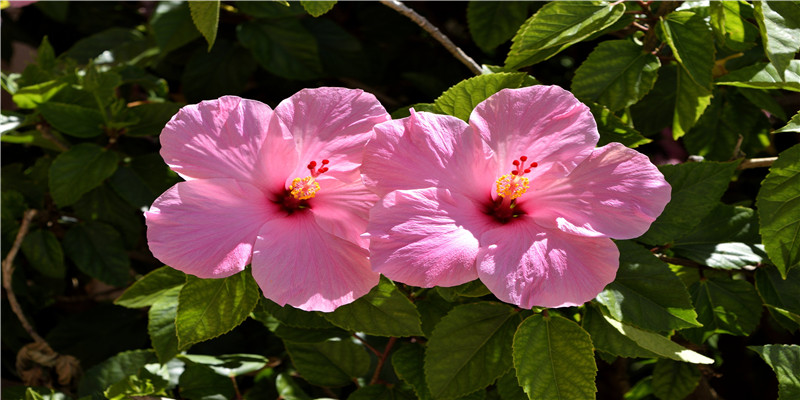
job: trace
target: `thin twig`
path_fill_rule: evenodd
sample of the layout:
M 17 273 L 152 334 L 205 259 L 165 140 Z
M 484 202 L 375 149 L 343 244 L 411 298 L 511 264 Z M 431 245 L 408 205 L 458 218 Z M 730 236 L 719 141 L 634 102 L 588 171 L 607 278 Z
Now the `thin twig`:
M 355 334 L 351 335 L 359 340 L 362 344 L 375 354 L 377 357 L 381 357 L 382 353 L 380 352 L 368 343 L 363 339 Z
M 396 0 L 381 0 L 381 3 L 391 8 L 412 20 L 419 26 L 429 33 L 460 61 L 468 67 L 471 71 L 477 75 L 481 75 L 482 71 L 480 66 L 462 50 L 458 47 L 445 35 L 425 18 L 408 7 L 400 1 Z
M 44 339 L 36 333 L 22 311 L 12 287 L 12 278 L 14 270 L 13 263 L 15 258 L 30 227 L 30 223 L 37 214 L 37 210 L 33 209 L 25 211 L 18 233 L 14 242 L 6 257 L 2 262 L 2 268 L 3 286 L 6 290 L 9 304 L 25 329 L 36 343 L 46 343 Z
M 743 135 L 739 134 L 730 160 L 734 160 L 738 158 L 743 157 L 744 155 L 741 151 L 741 146 L 743 142 Z
M 380 355 L 375 371 L 370 381 L 370 385 L 377 383 L 382 368 L 393 346 L 397 339 L 396 337 L 390 337 L 385 348 L 384 347 L 384 352 Z
M 765 167 L 769 167 L 776 161 L 778 157 L 768 157 L 764 158 L 757 158 L 747 159 L 743 160 L 741 164 L 736 168 L 740 170 Z
M 39 123 L 36 127 L 39 132 L 43 138 L 51 142 L 62 151 L 68 151 L 70 147 L 65 143 L 51 133 L 49 125 L 43 123 Z

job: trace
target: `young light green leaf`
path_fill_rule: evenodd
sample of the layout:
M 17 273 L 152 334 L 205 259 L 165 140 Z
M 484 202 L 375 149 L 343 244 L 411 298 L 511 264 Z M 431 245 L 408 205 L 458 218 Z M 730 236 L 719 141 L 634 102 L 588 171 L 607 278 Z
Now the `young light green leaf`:
M 655 333 L 642 330 L 618 321 L 609 316 L 603 315 L 604 320 L 620 333 L 633 341 L 639 346 L 660 356 L 673 360 L 697 364 L 713 364 L 714 360 L 703 355 L 685 348 L 665 337 Z
M 711 28 L 706 19 L 702 16 L 689 11 L 677 11 L 671 13 L 659 23 L 660 30 L 678 62 L 691 80 L 700 88 L 710 91 L 712 79 L 712 70 L 714 66 L 714 43 Z
M 308 14 L 316 18 L 326 13 L 332 9 L 337 2 L 338 1 L 300 1 L 300 3 L 304 9 L 308 12 Z
M 481 75 L 464 80 L 450 88 L 434 101 L 434 107 L 437 112 L 457 117 L 467 122 L 473 109 L 481 102 L 490 96 L 504 88 L 519 88 L 522 84 L 526 74 L 522 73 L 498 73 L 494 74 Z
M 682 400 L 692 393 L 698 384 L 702 374 L 697 366 L 689 363 L 679 362 L 667 359 L 659 359 L 653 371 L 653 375 L 652 386 L 654 395 L 662 400 Z
M 592 341 L 588 333 L 573 321 L 559 316 L 546 317 L 541 315 L 534 315 L 522 322 L 514 336 L 513 355 L 518 381 L 530 398 L 543 400 L 594 399 L 597 390 L 594 383 L 597 369 L 594 358 Z
M 456 306 L 436 325 L 428 343 L 425 359 L 425 374 L 427 383 L 433 398 L 446 400 L 456 398 L 486 387 L 511 368 L 511 343 L 514 333 L 520 321 L 520 315 L 508 305 L 491 302 L 479 302 Z
M 201 33 L 208 43 L 208 52 L 213 47 L 217 34 L 220 10 L 220 0 L 214 1 L 194 1 L 188 2 L 192 20 L 200 33 Z
M 631 358 L 651 358 L 658 357 L 658 355 L 640 346 L 632 339 L 626 336 L 606 321 L 603 314 L 597 305 L 592 305 L 587 307 L 582 320 L 582 326 L 591 336 L 594 347 L 599 351 L 617 356 Z
M 49 179 L 49 185 L 52 197 L 56 204 L 61 207 L 73 204 L 83 195 L 99 185 L 114 173 L 117 168 L 119 160 L 117 153 L 110 151 L 91 143 L 84 143 L 72 147 L 67 151 L 58 155 L 53 162 L 50 168 Z
M 112 227 L 101 222 L 91 221 L 73 226 L 64 236 L 63 244 L 66 255 L 76 264 L 79 269 L 88 275 L 114 286 L 125 286 L 130 279 L 130 260 L 123 245 L 121 235 Z
M 119 297 L 113 303 L 128 308 L 139 308 L 153 305 L 172 288 L 181 287 L 186 283 L 186 275 L 182 272 L 166 266 L 154 270 L 135 282 Z
M 181 286 L 175 286 L 163 292 L 152 305 L 148 313 L 148 333 L 150 337 L 151 343 L 158 357 L 160 363 L 164 364 L 173 358 L 179 353 L 178 348 L 178 341 L 175 323 L 177 312 L 178 302 Z
M 382 277 L 378 285 L 371 290 L 368 294 L 351 303 L 338 308 L 334 312 L 322 314 L 326 319 L 335 325 L 350 331 L 363 332 L 370 335 L 399 337 L 408 336 L 422 336 L 420 315 L 413 303 L 400 292 L 392 281 Z
M 237 26 L 237 35 L 239 40 L 246 48 L 250 49 L 257 62 L 270 72 L 281 77 L 289 79 L 312 79 L 322 74 L 322 66 L 315 37 L 296 19 L 279 19 L 277 20 L 258 20 L 246 22 Z
M 759 321 L 762 310 L 762 302 L 755 289 L 750 283 L 740 280 L 709 278 L 695 283 L 690 288 L 695 308 L 698 314 L 698 320 L 703 324 L 703 328 L 694 328 L 685 330 L 681 332 L 683 336 L 695 342 L 702 343 L 715 333 L 722 333 L 745 336 L 751 333 L 756 327 Z
M 773 306 L 768 308 L 770 312 L 781 325 L 792 331 L 797 330 L 800 326 L 800 269 L 796 268 L 789 270 L 784 280 L 777 268 L 769 267 L 764 267 L 757 270 L 755 278 L 756 289 L 764 302 L 766 306 Z
M 53 80 L 23 87 L 14 92 L 12 98 L 13 102 L 20 108 L 29 109 L 36 108 L 39 104 L 43 104 L 58 93 L 62 89 L 68 86 L 67 83 L 59 80 Z
M 177 334 L 180 350 L 187 349 L 190 345 L 216 337 L 228 332 L 243 322 L 257 304 L 260 294 L 258 287 L 248 269 L 230 277 L 219 279 L 201 279 L 188 275 L 187 280 L 180 293 L 176 321 Z
M 726 189 L 739 162 L 720 163 L 710 162 L 702 163 L 688 163 L 677 165 L 665 165 L 658 168 L 672 187 L 671 200 L 662 213 L 651 226 L 648 232 L 637 240 L 650 244 L 661 244 L 670 242 L 692 231 L 695 226 L 714 208 Z
M 370 362 L 369 353 L 362 347 L 347 338 L 343 340 L 337 338 L 318 343 L 304 344 L 285 342 L 286 349 L 299 373 L 306 380 L 314 384 L 324 386 L 342 386 L 346 385 L 356 378 L 366 374 L 369 370 Z
M 514 70 L 535 64 L 551 57 L 566 48 L 587 38 L 611 25 L 623 15 L 625 8 L 623 3 L 612 5 L 606 2 L 559 1 L 546 4 L 522 25 L 513 39 L 513 43 L 505 62 L 506 68 Z
M 786 277 L 788 270 L 800 264 L 800 143 L 782 152 L 770 168 L 770 172 L 762 184 L 756 200 L 761 226 L 760 230 L 767 253 L 772 261 L 778 268 L 782 276 Z
M 766 63 L 760 63 L 741 68 L 724 75 L 714 82 L 718 85 L 728 85 L 748 88 L 769 89 L 780 89 L 800 92 L 800 60 L 791 60 L 787 68 L 782 79 L 774 65 Z
M 49 230 L 37 229 L 27 234 L 22 243 L 21 250 L 30 264 L 34 268 L 45 276 L 52 278 L 63 279 L 66 273 L 66 267 L 64 263 L 64 255 L 61 243 L 55 235 Z
M 794 132 L 800 132 L 800 111 L 798 111 L 791 119 L 787 124 L 787 125 L 779 129 L 774 131 L 773 133 Z
M 490 2 L 486 1 L 470 1 L 467 6 L 467 22 L 472 39 L 483 51 L 488 52 L 512 38 L 520 25 L 527 19 L 529 2 L 515 1 Z
M 689 294 L 681 281 L 666 265 L 643 247 L 630 241 L 620 241 L 616 243 L 620 251 L 620 266 L 615 280 L 611 283 L 598 295 L 597 300 L 606 307 L 611 315 L 616 319 L 643 329 L 654 331 L 667 331 L 700 326 L 696 319 L 697 315 L 693 309 Z
M 754 346 L 749 346 L 748 348 L 758 353 L 773 370 L 776 374 L 778 380 L 779 388 L 778 395 L 780 400 L 788 400 L 800 398 L 800 375 L 796 372 L 800 370 L 800 346 L 796 345 L 776 345 Z
M 711 90 L 702 87 L 693 81 L 686 70 L 682 68 L 678 68 L 677 75 L 677 86 L 675 108 L 672 127 L 673 131 L 673 138 L 677 139 L 683 136 L 695 125 L 711 102 L 712 94 Z
M 642 50 L 641 46 L 629 40 L 614 40 L 600 43 L 576 71 L 572 83 L 572 91 L 580 100 L 597 102 L 606 106 L 612 111 L 616 111 L 637 103 L 652 89 L 657 77 L 660 62 L 656 56 Z
M 755 16 L 762 38 L 764 50 L 767 56 L 776 69 L 778 74 L 782 78 L 788 65 L 800 48 L 800 4 L 792 1 L 757 1 L 754 5 Z
M 613 142 L 621 143 L 626 146 L 632 148 L 651 142 L 651 140 L 643 136 L 637 131 L 626 124 L 618 117 L 612 113 L 609 109 L 596 103 L 589 102 L 588 105 L 596 121 L 600 137 L 597 145 L 600 146 Z
M 40 105 L 38 108 L 44 118 L 57 130 L 68 135 L 81 138 L 88 138 L 98 136 L 104 133 L 103 127 L 104 123 L 103 116 L 99 110 L 83 107 L 78 105 L 52 102 L 47 102 Z

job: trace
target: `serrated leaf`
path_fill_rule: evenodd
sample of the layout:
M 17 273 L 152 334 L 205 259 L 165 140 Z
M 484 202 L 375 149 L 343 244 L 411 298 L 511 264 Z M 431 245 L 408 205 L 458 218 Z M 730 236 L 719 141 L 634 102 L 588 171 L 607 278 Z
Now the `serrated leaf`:
M 415 392 L 419 400 L 431 400 L 431 395 L 425 380 L 424 367 L 425 350 L 420 345 L 408 343 L 401 346 L 393 351 L 391 362 L 397 376 L 411 386 Z
M 135 282 L 119 297 L 113 303 L 128 308 L 139 308 L 153 305 L 172 288 L 181 287 L 186 283 L 186 275 L 182 272 L 167 266 L 164 266 L 154 270 Z
M 218 26 L 220 9 L 220 0 L 214 1 L 194 1 L 188 2 L 191 14 L 192 21 L 208 43 L 208 50 L 210 51 L 214 44 L 216 38 Z
M 78 392 L 79 397 L 100 395 L 104 399 L 103 391 L 111 385 L 132 375 L 136 375 L 146 364 L 157 362 L 155 354 L 152 350 L 134 350 L 118 354 L 87 370 L 79 383 Z
M 800 132 L 800 111 L 798 111 L 791 119 L 787 124 L 787 125 L 779 129 L 774 131 L 773 133 L 794 132 Z
M 94 137 L 104 133 L 103 127 L 104 121 L 102 114 L 97 110 L 84 107 L 78 105 L 52 102 L 41 104 L 38 108 L 44 118 L 56 129 L 61 132 L 75 137 L 84 138 Z
M 481 102 L 493 94 L 505 88 L 519 88 L 522 84 L 526 74 L 522 73 L 497 73 L 493 74 L 481 75 L 464 80 L 450 88 L 434 101 L 434 107 L 437 112 L 457 117 L 467 122 L 473 109 Z
M 643 136 L 637 131 L 626 124 L 618 117 L 605 107 L 595 103 L 587 103 L 596 121 L 600 137 L 597 146 L 603 146 L 612 142 L 617 142 L 631 148 L 651 142 L 652 140 Z
M 320 76 L 323 72 L 316 39 L 297 19 L 279 19 L 264 21 L 256 20 L 240 24 L 237 28 L 237 36 L 240 42 L 251 51 L 256 61 L 270 72 L 283 78 L 292 79 L 312 79 Z
M 761 226 L 760 230 L 767 253 L 772 261 L 780 271 L 782 276 L 786 277 L 787 271 L 800 265 L 800 143 L 782 152 L 770 168 L 770 172 L 763 182 L 756 200 Z
M 660 216 L 653 223 L 647 233 L 636 239 L 649 244 L 661 244 L 670 242 L 692 231 L 695 226 L 714 208 L 728 186 L 739 162 L 722 163 L 710 162 L 688 163 L 677 165 L 666 165 L 658 167 L 672 188 L 671 199 Z
M 506 68 L 514 70 L 535 64 L 551 57 L 571 45 L 581 41 L 611 25 L 621 17 L 626 9 L 623 3 L 612 5 L 606 2 L 592 2 L 562 1 L 548 3 L 522 25 L 513 39 L 513 43 L 505 62 Z
M 744 336 L 748 335 L 753 332 L 758 324 L 762 310 L 762 303 L 755 289 L 749 282 L 739 280 L 710 278 L 695 283 L 690 288 L 695 308 L 698 314 L 698 320 L 703 324 L 703 328 L 694 328 L 685 330 L 681 332 L 683 336 L 695 342 L 702 343 L 715 333 L 721 333 Z
M 677 75 L 677 83 L 675 107 L 672 126 L 673 134 L 673 139 L 677 139 L 683 136 L 695 125 L 711 102 L 712 94 L 711 90 L 705 88 L 700 86 L 691 79 L 687 71 L 682 68 L 678 68 Z
M 467 6 L 467 21 L 470 34 L 475 43 L 484 51 L 488 52 L 512 38 L 518 28 L 527 18 L 529 3 L 518 1 L 491 2 L 485 1 L 470 1 Z
M 173 2 L 165 1 L 159 3 L 154 12 L 152 17 L 150 23 L 155 41 L 162 53 L 166 54 L 187 44 L 199 37 L 201 34 L 193 23 L 189 2 Z
M 52 278 L 64 278 L 66 271 L 66 267 L 64 263 L 64 255 L 61 243 L 55 235 L 49 230 L 37 229 L 28 233 L 25 237 L 21 247 L 23 253 L 30 264 L 34 268 L 45 276 Z
M 665 359 L 659 359 L 653 371 L 652 389 L 655 396 L 662 400 L 682 400 L 692 393 L 699 382 L 702 374 L 696 365 Z
M 49 173 L 49 185 L 52 197 L 56 204 L 61 207 L 73 204 L 84 194 L 98 186 L 115 172 L 119 159 L 116 153 L 90 143 L 84 143 L 72 147 L 67 151 L 58 155 L 51 165 Z
M 621 357 L 636 358 L 651 358 L 658 357 L 658 355 L 640 346 L 632 339 L 626 336 L 613 326 L 608 323 L 597 306 L 587 307 L 582 320 L 582 326 L 591 336 L 594 347 L 599 351 Z
M 231 399 L 235 397 L 235 390 L 232 380 L 225 376 L 219 374 L 206 365 L 188 363 L 185 370 L 180 376 L 179 382 L 181 397 L 193 399 L 204 400 Z
M 779 323 L 788 329 L 793 331 L 800 327 L 800 317 L 800 269 L 796 268 L 788 271 L 784 280 L 777 268 L 768 267 L 758 268 L 755 277 L 755 282 L 756 288 L 765 305 L 770 306 L 769 310 Z
M 754 5 L 755 16 L 762 38 L 764 50 L 767 56 L 776 69 L 780 77 L 784 77 L 784 72 L 800 48 L 800 4 L 793 1 L 757 1 Z
M 589 334 L 574 322 L 559 316 L 546 317 L 541 315 L 534 315 L 522 322 L 514 336 L 513 355 L 518 381 L 530 398 L 546 400 L 555 399 L 594 399 L 596 390 L 594 382 L 597 370 L 594 358 L 593 346 Z
M 615 279 L 598 295 L 597 300 L 606 307 L 613 318 L 646 330 L 657 331 L 667 331 L 699 326 L 688 292 L 682 282 L 668 267 L 651 253 L 639 245 L 629 241 L 618 241 L 616 243 L 620 251 L 620 266 Z
M 660 64 L 658 58 L 654 55 L 644 51 L 641 46 L 629 40 L 615 40 L 600 43 L 576 71 L 572 83 L 572 90 L 576 97 L 582 100 L 596 102 L 607 106 L 609 110 L 616 111 L 635 104 L 645 96 L 653 87 L 656 81 Z
M 714 66 L 714 43 L 711 28 L 704 16 L 688 11 L 677 11 L 671 13 L 659 23 L 660 30 L 678 62 L 691 80 L 700 88 L 710 90 L 712 79 L 712 70 Z
M 195 343 L 201 342 L 221 335 L 233 329 L 244 321 L 256 305 L 260 296 L 258 287 L 248 269 L 229 277 L 220 279 L 201 279 L 187 274 L 187 280 L 180 293 L 176 322 L 177 334 L 179 342 L 179 349 L 183 350 Z
M 130 279 L 130 261 L 124 248 L 120 234 L 110 226 L 100 222 L 91 221 L 73 226 L 64 236 L 63 244 L 66 255 L 76 264 L 79 269 L 88 275 L 114 286 L 124 286 Z
M 288 305 L 281 307 L 276 303 L 266 298 L 262 297 L 259 301 L 257 308 L 266 312 L 282 323 L 281 324 L 293 327 L 311 329 L 327 329 L 335 327 L 318 313 L 314 312 L 301 310 Z
M 618 321 L 609 316 L 603 315 L 604 320 L 620 333 L 634 342 L 639 346 L 660 356 L 673 360 L 697 364 L 713 364 L 714 360 L 695 352 L 685 348 L 665 337 L 655 333 L 642 330 Z
M 352 303 L 340 307 L 332 312 L 322 314 L 326 319 L 335 325 L 350 331 L 362 332 L 370 335 L 402 337 L 407 336 L 422 336 L 420 315 L 413 303 L 400 292 L 393 282 L 382 276 L 379 284 L 368 293 Z
M 285 342 L 286 349 L 299 373 L 306 380 L 314 384 L 324 386 L 343 386 L 350 383 L 354 379 L 367 373 L 370 365 L 369 355 L 364 348 L 347 339 L 343 340 L 333 339 L 321 343 L 303 344 Z
M 180 286 L 175 286 L 163 292 L 154 302 L 148 312 L 148 333 L 153 347 L 158 357 L 160 363 L 164 364 L 173 358 L 179 353 L 178 348 L 178 340 L 176 330 L 175 321 L 177 313 L 178 302 L 178 298 L 181 288 Z
M 749 346 L 748 348 L 758 353 L 761 357 L 773 370 L 776 374 L 779 386 L 778 393 L 780 400 L 790 400 L 800 397 L 800 377 L 797 373 L 800 369 L 800 346 L 794 345 L 776 345 L 754 346 Z
M 456 306 L 436 325 L 428 343 L 425 359 L 425 375 L 432 397 L 438 399 L 453 399 L 486 387 L 511 367 L 511 342 L 514 332 L 520 321 L 520 315 L 507 305 L 489 302 L 480 302 Z
M 337 2 L 338 1 L 300 1 L 300 3 L 304 9 L 308 12 L 308 14 L 316 18 L 326 13 L 332 9 Z
M 718 85 L 726 85 L 749 88 L 766 89 L 780 89 L 800 92 L 800 60 L 791 60 L 786 70 L 785 69 L 783 80 L 774 65 L 767 63 L 759 63 L 736 70 L 724 75 L 714 82 Z

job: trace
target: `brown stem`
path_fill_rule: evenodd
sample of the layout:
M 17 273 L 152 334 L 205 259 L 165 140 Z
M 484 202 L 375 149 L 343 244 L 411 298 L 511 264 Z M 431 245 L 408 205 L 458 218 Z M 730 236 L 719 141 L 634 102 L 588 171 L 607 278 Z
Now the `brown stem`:
M 369 385 L 375 384 L 378 380 L 380 373 L 385 362 L 388 357 L 393 346 L 397 339 L 396 337 L 390 337 L 385 348 L 384 347 L 384 352 L 380 355 L 375 371 L 370 381 Z
M 38 130 L 43 138 L 53 143 L 62 151 L 68 151 L 70 147 L 60 139 L 53 135 L 48 124 L 44 123 L 36 124 L 37 131 Z
M 452 54 L 460 61 L 468 67 L 471 71 L 477 75 L 481 75 L 482 71 L 480 66 L 462 50 L 458 47 L 445 35 L 425 18 L 408 7 L 400 1 L 396 0 L 381 0 L 381 3 L 395 10 L 410 19 L 430 34 L 438 41 Z
M 777 157 L 767 157 L 765 158 L 757 158 L 747 159 L 743 160 L 741 164 L 736 168 L 740 170 L 755 168 L 766 167 L 770 167 L 777 159 Z
M 372 346 L 363 339 L 355 334 L 351 335 L 356 338 L 358 340 L 374 354 L 379 357 L 381 357 L 382 353 L 378 351 Z
M 32 209 L 25 212 L 18 232 L 14 242 L 6 257 L 2 262 L 2 268 L 3 286 L 6 290 L 9 304 L 25 329 L 35 342 L 40 343 L 46 343 L 44 339 L 37 334 L 25 316 L 20 306 L 12 287 L 12 278 L 14 270 L 13 262 L 30 227 L 30 223 L 37 214 L 37 210 Z

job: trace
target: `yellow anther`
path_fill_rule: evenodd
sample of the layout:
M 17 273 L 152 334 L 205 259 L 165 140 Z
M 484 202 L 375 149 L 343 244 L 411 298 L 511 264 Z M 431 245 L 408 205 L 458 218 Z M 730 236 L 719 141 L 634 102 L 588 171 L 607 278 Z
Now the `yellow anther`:
M 529 179 L 527 178 L 511 174 L 507 174 L 500 177 L 496 182 L 497 194 L 501 197 L 508 197 L 508 200 L 512 200 L 518 198 L 524 194 L 529 187 Z
M 320 190 L 320 186 L 312 176 L 308 176 L 303 178 L 294 178 L 290 187 L 289 188 L 291 195 L 295 198 L 299 200 L 304 200 L 315 197 L 316 192 Z

